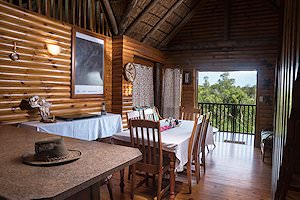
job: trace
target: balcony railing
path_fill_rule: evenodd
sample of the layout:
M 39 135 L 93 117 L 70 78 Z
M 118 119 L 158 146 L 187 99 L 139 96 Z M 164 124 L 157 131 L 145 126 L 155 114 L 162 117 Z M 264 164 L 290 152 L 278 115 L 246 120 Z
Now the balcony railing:
M 242 134 L 254 134 L 255 132 L 256 105 L 236 104 L 211 103 L 198 103 L 199 109 L 200 107 L 203 113 L 212 112 L 212 116 L 211 120 L 212 126 L 213 126 L 219 129 L 219 132 L 244 133 Z

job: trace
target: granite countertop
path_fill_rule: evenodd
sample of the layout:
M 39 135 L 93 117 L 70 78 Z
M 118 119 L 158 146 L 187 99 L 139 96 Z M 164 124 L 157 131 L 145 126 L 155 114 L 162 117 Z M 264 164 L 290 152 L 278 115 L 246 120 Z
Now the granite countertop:
M 79 160 L 63 165 L 47 167 L 31 166 L 23 164 L 21 157 L 26 152 L 34 153 L 34 146 L 35 142 L 48 137 L 53 137 L 53 135 L 47 134 L 42 134 L 32 130 L 25 129 L 8 126 L 3 126 L 0 130 L 0 196 L 9 199 L 38 199 L 43 198 L 64 199 L 92 185 L 105 178 L 109 175 L 140 160 L 142 156 L 138 149 L 127 147 L 91 141 L 85 141 L 69 138 L 64 138 L 65 144 L 68 149 L 73 149 L 81 151 L 82 156 Z

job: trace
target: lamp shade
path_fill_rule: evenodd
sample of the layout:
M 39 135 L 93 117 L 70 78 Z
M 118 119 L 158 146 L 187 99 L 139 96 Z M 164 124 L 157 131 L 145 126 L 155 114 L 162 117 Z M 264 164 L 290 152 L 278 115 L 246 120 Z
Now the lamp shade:
M 61 47 L 57 45 L 53 44 L 46 44 L 48 53 L 55 56 L 60 54 L 61 50 Z

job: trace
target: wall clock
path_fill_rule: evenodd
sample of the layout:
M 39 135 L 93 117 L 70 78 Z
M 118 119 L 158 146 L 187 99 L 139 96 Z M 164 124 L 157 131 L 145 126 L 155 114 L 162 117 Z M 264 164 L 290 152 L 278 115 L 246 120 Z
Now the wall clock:
M 136 76 L 136 71 L 135 67 L 133 63 L 127 63 L 124 68 L 124 77 L 127 81 L 132 82 L 133 82 Z

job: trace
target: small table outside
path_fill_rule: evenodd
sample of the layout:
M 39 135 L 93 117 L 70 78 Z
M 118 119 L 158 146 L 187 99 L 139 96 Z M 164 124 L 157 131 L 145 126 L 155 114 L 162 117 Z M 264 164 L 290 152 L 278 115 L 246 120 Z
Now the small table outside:
M 121 132 L 122 128 L 122 120 L 121 115 L 109 113 L 105 115 L 100 115 L 95 117 L 83 119 L 79 119 L 71 121 L 57 120 L 57 123 L 45 123 L 37 121 L 27 122 L 21 123 L 19 127 L 29 128 L 37 131 L 49 133 L 57 135 L 75 138 L 90 141 L 95 140 L 101 138 L 109 137 L 116 133 Z
M 21 157 L 25 152 L 34 152 L 34 148 L 35 142 L 50 137 L 54 136 L 50 134 L 41 134 L 37 131 L 9 126 L 4 126 L 0 128 L 0 198 L 19 200 L 30 199 L 72 199 L 76 197 L 84 195 L 82 199 L 100 199 L 99 190 L 99 182 L 108 176 L 140 160 L 142 156 L 139 150 L 134 148 L 109 144 L 101 143 L 93 141 L 85 141 L 69 138 L 64 138 L 65 144 L 68 149 L 75 149 L 81 151 L 82 155 L 80 159 L 70 163 L 62 165 L 47 167 L 31 166 L 23 164 Z

